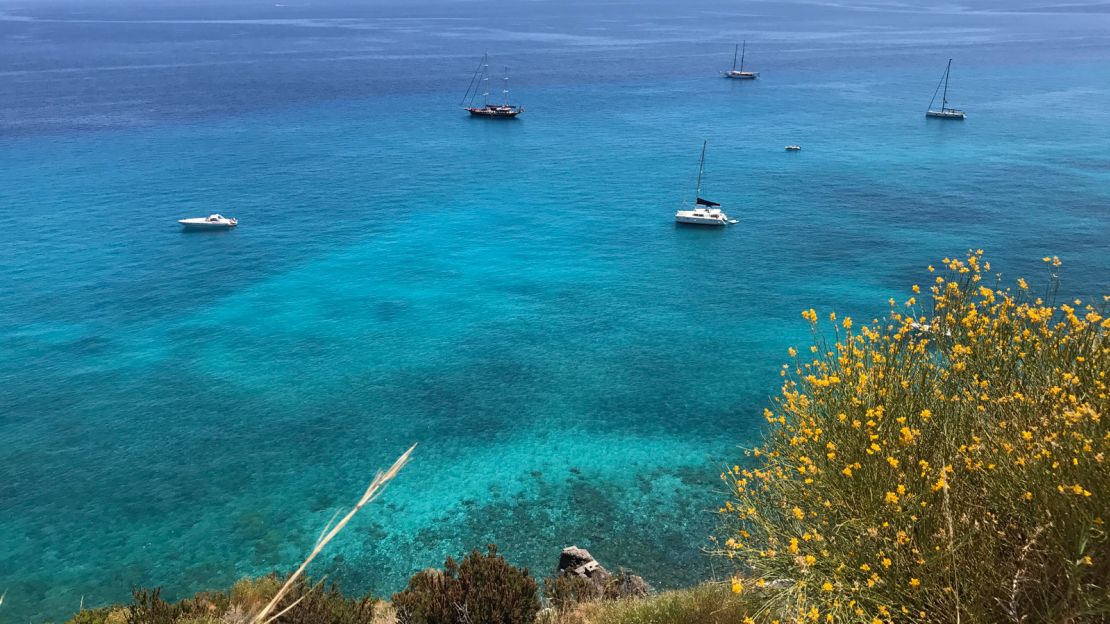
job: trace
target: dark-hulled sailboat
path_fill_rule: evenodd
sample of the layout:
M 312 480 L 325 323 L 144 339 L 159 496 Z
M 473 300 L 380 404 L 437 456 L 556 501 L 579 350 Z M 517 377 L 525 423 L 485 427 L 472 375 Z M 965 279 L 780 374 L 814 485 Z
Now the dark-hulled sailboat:
M 746 41 L 744 41 L 742 50 L 740 46 L 735 46 L 734 51 L 734 59 L 732 69 L 723 73 L 724 77 L 736 79 L 746 79 L 753 80 L 759 77 L 759 72 L 744 71 L 744 61 L 746 54 Z M 739 52 L 739 69 L 737 69 L 737 55 Z
M 930 103 L 926 113 L 927 118 L 953 119 L 958 120 L 964 120 L 966 116 L 964 111 L 948 107 L 947 92 L 952 59 L 949 59 L 942 81 L 938 86 Z M 943 84 L 942 106 L 939 110 L 933 109 L 933 105 L 937 92 L 941 90 L 941 84 Z
M 524 107 L 510 104 L 507 67 L 502 89 L 503 103 L 489 103 L 489 91 L 488 84 L 489 80 L 488 53 L 482 59 L 474 74 L 461 103 L 471 116 L 499 119 L 512 119 L 524 111 Z M 481 105 L 476 101 L 480 95 L 482 99 Z

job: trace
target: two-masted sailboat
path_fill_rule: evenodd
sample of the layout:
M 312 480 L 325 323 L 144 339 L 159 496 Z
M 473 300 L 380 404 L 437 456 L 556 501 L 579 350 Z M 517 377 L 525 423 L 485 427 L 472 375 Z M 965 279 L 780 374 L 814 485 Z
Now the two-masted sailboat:
M 734 224 L 739 221 L 730 219 L 720 208 L 720 203 L 701 198 L 701 186 L 704 170 L 705 155 L 708 141 L 703 142 L 703 148 L 701 152 L 695 197 L 695 207 L 691 210 L 678 210 L 675 214 L 675 222 L 683 224 L 722 226 L 728 224 Z
M 503 80 L 502 103 L 490 103 L 489 80 L 488 53 L 482 58 L 463 97 L 461 103 L 468 112 L 473 116 L 498 119 L 512 119 L 524 111 L 524 107 L 510 104 L 510 94 L 508 84 L 508 71 L 506 67 Z M 481 105 L 477 102 L 479 95 L 482 99 Z
M 736 79 L 755 79 L 759 77 L 759 72 L 744 71 L 744 62 L 746 54 L 746 42 L 744 40 L 742 50 L 740 45 L 734 47 L 734 57 L 732 69 L 723 73 L 724 77 Z M 739 70 L 737 67 L 737 56 L 739 52 Z
M 952 59 L 949 59 L 946 69 L 941 82 L 937 88 L 926 112 L 926 118 L 933 118 L 964 120 L 966 116 L 964 111 L 948 107 L 947 92 Z M 941 91 L 941 85 L 943 85 L 942 105 L 939 110 L 933 108 L 937 93 Z

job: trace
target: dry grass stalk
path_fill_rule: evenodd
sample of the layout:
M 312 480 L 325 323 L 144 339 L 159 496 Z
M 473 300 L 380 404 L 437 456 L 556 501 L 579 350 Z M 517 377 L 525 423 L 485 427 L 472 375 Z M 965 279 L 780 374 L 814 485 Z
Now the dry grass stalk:
M 277 614 L 270 616 L 281 600 L 290 590 L 295 582 L 304 572 L 313 560 L 323 549 L 349 522 L 364 506 L 375 499 L 407 463 L 416 447 L 415 443 L 394 462 L 392 466 L 384 472 L 379 471 L 367 488 L 357 504 L 341 519 L 333 525 L 329 524 L 316 542 L 311 552 L 273 597 L 251 620 L 251 624 L 269 624 L 289 609 L 284 610 Z

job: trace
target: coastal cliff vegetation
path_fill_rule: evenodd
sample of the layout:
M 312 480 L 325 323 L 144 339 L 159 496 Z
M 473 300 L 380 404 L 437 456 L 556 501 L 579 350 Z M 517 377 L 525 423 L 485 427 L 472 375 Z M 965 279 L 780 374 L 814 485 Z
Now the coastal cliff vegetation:
M 1058 258 L 1044 258 L 1047 277 L 1037 289 L 1021 278 L 1007 285 L 979 250 L 927 269 L 929 284 L 913 286 L 905 301 L 890 300 L 886 316 L 863 323 L 810 309 L 801 313 L 812 329 L 812 344 L 790 350 L 781 393 L 764 412 L 767 422 L 763 442 L 720 476 L 727 487 L 719 530 L 708 551 L 732 566 L 732 577 L 684 590 L 651 594 L 638 576 L 600 574 L 587 553 L 571 562 L 541 587 L 528 573 L 509 564 L 493 548 L 415 575 L 407 588 L 388 601 L 343 595 L 337 588 L 296 576 L 290 582 L 275 576 L 241 581 L 226 593 L 201 594 L 171 605 L 156 591 L 136 590 L 132 604 L 80 612 L 71 624 L 429 624 L 564 624 L 793 623 L 1104 622 L 1110 619 L 1110 543 L 1105 522 L 1110 518 L 1110 413 L 1106 301 L 1058 300 Z M 705 536 L 690 535 L 691 549 L 705 543 Z
M 768 424 L 763 444 L 749 451 L 747 461 L 722 475 L 732 495 L 720 511 L 725 524 L 714 551 L 737 565 L 732 590 L 751 594 L 754 611 L 745 617 L 758 622 L 1105 622 L 1110 616 L 1110 548 L 1105 521 L 1110 520 L 1110 414 L 1106 302 L 1057 301 L 1059 258 L 1043 258 L 1049 277 L 1037 292 L 1022 278 L 1007 287 L 979 250 L 928 269 L 929 285 L 913 287 L 906 301 L 891 300 L 888 317 L 863 323 L 806 309 L 801 315 L 813 326 L 813 344 L 789 352 L 781 394 L 764 413 Z

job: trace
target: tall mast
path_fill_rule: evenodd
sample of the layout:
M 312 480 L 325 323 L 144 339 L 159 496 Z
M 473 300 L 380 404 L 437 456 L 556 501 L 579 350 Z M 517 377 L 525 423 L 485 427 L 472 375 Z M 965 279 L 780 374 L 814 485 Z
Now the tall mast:
M 953 59 L 949 58 L 947 66 L 945 76 L 944 89 L 942 97 L 942 111 L 947 108 L 947 98 L 946 96 L 951 64 Z
M 488 76 L 488 65 L 487 58 L 485 55 L 483 58 L 482 78 L 483 96 L 483 105 L 488 106 L 489 93 Z
M 504 99 L 504 103 L 507 107 L 509 104 L 509 83 L 508 68 L 505 66 L 504 86 L 503 91 Z
M 732 71 L 734 72 L 736 71 L 737 63 L 737 56 L 739 51 L 739 47 L 737 44 L 734 48 L 734 58 L 732 67 Z
M 469 106 L 473 105 L 473 101 L 477 96 L 479 87 L 481 86 L 481 80 L 488 53 L 481 59 L 473 75 L 466 91 L 460 103 Z
M 709 141 L 705 140 L 703 143 L 703 148 L 701 154 L 699 165 L 699 170 L 697 182 L 696 195 L 696 199 L 700 197 L 700 191 L 703 172 L 704 166 L 704 161 L 707 143 Z
M 743 72 L 744 60 L 744 58 L 746 54 L 746 39 L 743 43 L 743 49 L 741 54 L 740 71 Z

